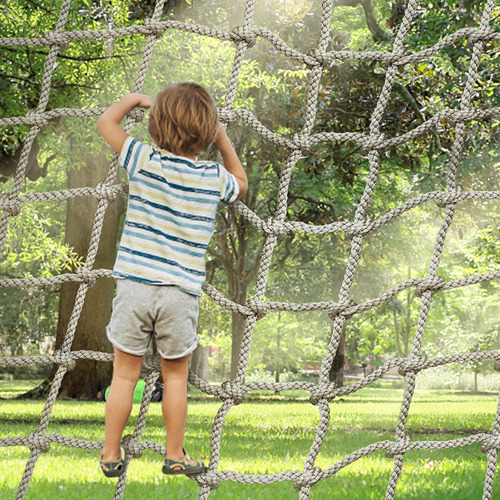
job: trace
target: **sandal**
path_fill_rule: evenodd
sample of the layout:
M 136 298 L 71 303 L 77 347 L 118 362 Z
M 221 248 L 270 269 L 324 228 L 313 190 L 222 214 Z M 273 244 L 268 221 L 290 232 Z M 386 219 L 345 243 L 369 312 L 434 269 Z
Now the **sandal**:
M 126 452 L 123 446 L 121 446 L 120 449 L 121 456 L 120 460 L 112 462 L 103 462 L 101 458 L 100 462 L 100 466 L 103 473 L 106 477 L 111 478 L 120 476 L 123 472 L 126 459 Z
M 191 458 L 183 448 L 184 457 L 181 461 L 173 459 L 167 457 L 164 462 L 162 469 L 163 474 L 178 475 L 182 474 L 187 475 L 197 474 L 201 473 L 205 471 L 205 466 L 201 461 L 196 461 L 195 465 L 191 464 Z M 179 470 L 174 469 L 177 467 Z

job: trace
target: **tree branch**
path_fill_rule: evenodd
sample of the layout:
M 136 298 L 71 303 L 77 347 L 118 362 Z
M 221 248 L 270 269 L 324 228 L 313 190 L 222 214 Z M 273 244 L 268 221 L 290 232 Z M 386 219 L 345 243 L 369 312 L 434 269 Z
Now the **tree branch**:
M 372 34 L 375 41 L 388 41 L 392 39 L 392 35 L 384 30 L 378 23 L 376 19 L 371 0 L 339 0 L 337 3 L 338 6 L 344 6 L 355 7 L 361 4 L 364 10 L 368 29 L 369 29 Z
M 45 7 L 32 0 L 26 0 L 27 2 L 51 15 L 51 16 L 55 18 L 56 17 L 54 13 Z
M 366 22 L 367 20 L 367 25 L 376 41 L 388 41 L 392 39 L 392 35 L 381 28 L 377 21 L 373 10 L 373 6 L 371 0 L 361 0 L 361 3 L 365 12 Z
M 143 53 L 142 49 L 133 52 L 125 54 L 111 55 L 101 56 L 85 57 L 79 57 L 66 55 L 59 53 L 57 55 L 58 58 L 82 62 L 95 61 L 111 59 L 118 59 L 123 60 L 124 57 L 133 56 L 138 55 Z M 28 53 L 31 54 L 36 54 L 46 56 L 48 56 L 48 52 L 40 50 L 29 50 Z M 18 55 L 19 51 L 15 49 L 7 47 L 1 49 Z M 16 61 L 8 60 L 12 63 Z M 177 60 L 181 60 L 178 57 Z
M 408 89 L 408 88 L 400 83 L 395 81 L 394 84 L 394 89 L 400 96 L 410 107 L 421 121 L 424 122 L 426 121 L 426 117 L 421 111 L 421 106 L 420 104 L 413 95 Z M 436 143 L 436 147 L 439 152 L 441 149 L 441 142 L 438 134 L 435 127 L 431 128 L 431 133 Z M 374 77 L 383 83 L 385 77 L 376 73 L 372 73 Z M 432 113 L 426 113 L 431 117 L 433 116 Z
M 41 83 L 11 75 L 5 74 L 0 74 L 0 78 L 6 78 L 21 81 L 29 84 L 35 86 L 40 86 Z M 98 88 L 80 84 L 53 84 L 51 88 L 63 88 L 72 87 L 85 88 L 93 90 L 101 90 Z

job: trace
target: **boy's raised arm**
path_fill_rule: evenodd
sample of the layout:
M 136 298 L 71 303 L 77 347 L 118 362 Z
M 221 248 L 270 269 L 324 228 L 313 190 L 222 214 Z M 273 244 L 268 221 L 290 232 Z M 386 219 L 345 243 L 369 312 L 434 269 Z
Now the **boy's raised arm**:
M 224 127 L 220 123 L 219 125 L 218 134 L 215 143 L 216 146 L 219 150 L 222 156 L 224 166 L 229 172 L 235 176 L 239 186 L 239 197 L 243 196 L 247 191 L 248 187 L 248 182 L 246 174 L 240 161 L 228 137 Z
M 149 96 L 140 94 L 127 94 L 116 103 L 106 110 L 97 120 L 97 128 L 102 136 L 114 150 L 120 153 L 123 145 L 128 135 L 123 129 L 120 124 L 127 113 L 136 106 L 147 107 L 149 108 L 152 104 L 152 100 Z

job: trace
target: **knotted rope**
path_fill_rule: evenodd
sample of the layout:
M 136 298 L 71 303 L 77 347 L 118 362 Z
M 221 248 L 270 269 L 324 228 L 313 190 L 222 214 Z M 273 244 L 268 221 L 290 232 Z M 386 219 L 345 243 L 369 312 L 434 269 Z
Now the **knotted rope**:
M 103 444 L 45 432 L 64 376 L 80 358 L 109 362 L 114 358 L 111 354 L 89 351 L 72 351 L 73 337 L 87 291 L 100 277 L 110 277 L 110 270 L 93 268 L 105 213 L 109 203 L 126 190 L 126 186 L 114 184 L 117 167 L 116 157 L 111 163 L 107 178 L 96 187 L 22 194 L 29 154 L 36 136 L 53 118 L 99 116 L 104 109 L 47 109 L 52 77 L 58 54 L 74 41 L 112 39 L 140 34 L 147 39 L 133 91 L 141 92 L 156 42 L 169 30 L 180 30 L 236 44 L 236 52 L 220 117 L 225 124 L 241 122 L 270 142 L 290 150 L 279 180 L 276 212 L 270 220 L 262 220 L 240 201 L 233 206 L 246 221 L 264 234 L 265 239 L 254 295 L 241 305 L 231 301 L 210 284 L 204 286 L 205 293 L 222 308 L 245 315 L 246 322 L 236 377 L 219 386 L 209 384 L 191 373 L 189 382 L 209 395 L 218 396 L 223 402 L 212 424 L 210 461 L 206 474 L 194 477 L 200 487 L 198 499 L 204 499 L 225 480 L 249 484 L 268 484 L 291 479 L 303 500 L 309 498 L 311 487 L 365 456 L 384 450 L 395 465 L 387 486 L 386 499 L 394 499 L 406 452 L 414 450 L 437 450 L 481 444 L 488 462 L 482 498 L 491 500 L 500 440 L 500 409 L 490 432 L 447 441 L 412 441 L 405 430 L 418 372 L 441 365 L 492 359 L 500 368 L 500 351 L 466 352 L 427 360 L 420 352 L 433 294 L 500 278 L 500 271 L 469 276 L 453 281 L 445 281 L 437 274 L 445 240 L 458 204 L 466 200 L 499 200 L 500 191 L 462 191 L 455 180 L 468 122 L 500 116 L 500 108 L 478 109 L 471 105 L 480 60 L 487 42 L 500 40 L 500 33 L 489 24 L 496 1 L 487 0 L 479 27 L 462 29 L 445 37 L 433 46 L 417 53 L 411 52 L 403 45 L 419 2 L 409 0 L 391 51 L 328 51 L 333 0 L 323 0 L 318 45 L 309 53 L 302 53 L 268 30 L 252 25 L 255 0 L 247 0 L 241 25 L 229 32 L 197 24 L 161 19 L 164 0 L 157 0 L 152 16 L 142 24 L 119 29 L 87 31 L 65 31 L 72 0 L 64 0 L 54 29 L 39 38 L 0 38 L 0 47 L 48 47 L 38 106 L 25 115 L 0 119 L 0 126 L 27 125 L 30 129 L 22 150 L 12 189 L 0 198 L 0 249 L 4 242 L 9 220 L 18 215 L 23 204 L 41 201 L 57 201 L 79 196 L 93 196 L 98 202 L 88 255 L 84 265 L 73 273 L 47 278 L 0 278 L 0 287 L 42 286 L 72 281 L 80 284 L 62 347 L 53 355 L 0 358 L 0 365 L 10 366 L 50 362 L 59 365 L 37 429 L 26 436 L 0 439 L 0 446 L 26 446 L 31 450 L 16 498 L 24 499 L 38 458 L 44 453 L 50 453 L 50 443 L 92 450 L 99 450 Z M 278 391 L 302 389 L 310 392 L 310 402 L 318 408 L 320 421 L 303 470 L 263 475 L 254 475 L 219 470 L 220 444 L 225 417 L 234 406 L 244 403 L 247 392 L 263 389 Z M 434 247 L 426 278 L 413 278 L 396 285 L 378 297 L 362 304 L 354 303 L 349 295 L 359 264 L 365 235 L 414 208 L 434 200 L 445 213 Z M 364 191 L 352 221 L 337 221 L 322 226 L 286 220 L 290 177 L 298 161 L 309 154 L 313 145 L 350 141 L 358 143 L 370 166 Z M 270 311 L 314 311 L 325 311 L 332 322 L 332 333 L 317 383 L 303 381 L 282 383 L 262 382 L 244 383 L 249 359 L 252 336 L 256 323 Z M 377 307 L 408 288 L 413 288 L 421 303 L 418 325 L 409 357 L 392 359 L 358 382 L 345 387 L 336 387 L 328 377 L 348 317 Z M 293 231 L 323 235 L 343 230 L 352 243 L 338 300 L 299 304 L 264 301 L 271 259 L 278 240 Z M 459 109 L 444 109 L 408 132 L 396 137 L 390 137 L 381 132 L 381 124 L 398 71 L 406 65 L 424 61 L 445 48 L 466 39 L 472 54 Z M 285 56 L 310 68 L 308 89 L 303 108 L 304 125 L 299 133 L 284 137 L 268 129 L 250 111 L 233 107 L 244 56 L 260 37 Z M 324 470 L 314 465 L 329 426 L 331 401 L 366 387 L 394 368 L 407 378 L 394 441 L 382 441 L 357 450 Z M 455 138 L 450 160 L 446 190 L 423 193 L 371 221 L 366 215 L 379 177 L 381 152 L 428 133 L 442 120 L 449 120 L 455 128 Z M 385 70 L 385 78 L 367 132 L 313 133 L 321 75 L 334 61 L 378 61 Z M 165 455 L 165 447 L 159 443 L 139 440 L 145 425 L 154 384 L 159 375 L 159 360 L 153 356 L 146 356 L 143 365 L 150 373 L 134 433 L 123 438 L 129 461 L 140 457 L 146 448 Z M 114 498 L 121 499 L 126 485 L 126 471 L 118 480 Z M 134 111 L 127 119 L 126 130 L 142 119 L 142 113 Z

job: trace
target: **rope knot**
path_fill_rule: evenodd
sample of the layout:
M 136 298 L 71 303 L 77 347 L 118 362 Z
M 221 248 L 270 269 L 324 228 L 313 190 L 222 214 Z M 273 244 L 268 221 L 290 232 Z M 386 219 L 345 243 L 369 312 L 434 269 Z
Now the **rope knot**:
M 419 356 L 415 356 L 407 359 L 403 361 L 403 362 L 398 369 L 399 374 L 404 377 L 408 371 L 415 372 L 422 370 L 427 359 L 425 355 L 421 355 Z
M 386 134 L 380 133 L 376 135 L 370 135 L 367 139 L 362 142 L 361 146 L 360 151 L 362 155 L 366 155 L 373 150 L 378 151 L 384 149 L 387 138 Z
M 317 407 L 321 400 L 323 400 L 330 401 L 332 397 L 331 391 L 329 389 L 333 387 L 332 383 L 328 386 L 321 386 L 316 390 L 312 392 L 311 393 L 311 397 L 310 395 L 309 402 L 313 405 Z
M 146 28 L 147 34 L 152 35 L 153 35 L 158 38 L 162 36 L 164 33 L 166 29 L 166 25 L 158 21 L 152 20 L 154 19 L 148 18 L 144 23 L 144 27 Z
M 48 31 L 47 31 L 43 37 L 42 40 L 46 41 L 45 45 L 58 46 L 61 51 L 67 50 L 69 47 L 69 42 L 66 34 Z
M 486 453 L 489 451 L 498 451 L 500 448 L 500 435 L 496 434 L 497 435 L 493 434 L 486 438 L 481 447 L 481 452 Z
M 307 64 L 311 67 L 328 64 L 333 64 L 333 60 L 335 60 L 328 56 L 328 53 L 322 52 L 317 49 L 319 48 L 316 48 L 313 50 L 307 55 L 315 61 L 311 61 L 306 63 Z
M 161 361 L 160 356 L 159 354 L 153 355 L 155 354 L 152 354 L 144 356 L 143 361 L 143 367 L 147 370 L 151 372 L 156 371 L 161 371 Z
M 239 26 L 232 30 L 232 38 L 234 42 L 246 42 L 248 48 L 253 47 L 256 43 L 257 37 L 254 31 L 247 28 L 241 27 L 243 26 Z
M 142 122 L 145 113 L 145 109 L 143 108 L 136 107 L 129 111 L 127 115 L 132 119 L 134 123 L 138 123 Z
M 279 239 L 283 239 L 288 233 L 288 232 L 283 223 L 283 222 L 271 216 L 267 221 L 264 221 L 263 229 L 267 234 L 271 234 L 275 235 Z
M 415 290 L 415 295 L 420 298 L 425 292 L 430 291 L 434 293 L 440 290 L 444 281 L 440 275 L 432 279 L 426 279 L 422 280 L 418 285 L 417 283 Z
M 365 218 L 364 221 L 358 221 L 350 225 L 344 232 L 346 238 L 350 240 L 356 236 L 365 234 L 370 231 L 373 227 L 374 223 L 370 218 Z
M 305 486 L 311 486 L 323 479 L 323 472 L 321 468 L 314 466 L 310 470 L 302 472 L 302 474 L 295 480 L 294 484 L 294 488 L 298 490 Z
M 471 34 L 468 38 L 467 43 L 467 48 L 469 49 L 476 43 L 480 41 L 482 42 L 486 42 L 494 40 L 498 35 L 493 26 L 488 26 L 484 29 L 478 29 Z
M 222 107 L 217 109 L 219 120 L 222 122 L 227 126 L 234 124 L 237 120 L 238 117 L 236 113 L 233 109 L 225 107 Z
M 458 187 L 454 189 L 447 192 L 443 192 L 437 202 L 437 206 L 440 208 L 445 208 L 449 205 L 454 205 L 459 202 L 462 194 L 462 190 Z
M 72 371 L 75 368 L 76 364 L 76 360 L 70 357 L 65 353 L 59 349 L 54 352 L 53 356 L 55 360 L 55 362 L 66 367 L 68 371 Z
M 311 141 L 309 137 L 298 133 L 295 133 L 290 136 L 291 141 L 296 148 L 300 150 L 303 156 L 310 156 L 312 152 L 312 146 Z
M 196 480 L 200 486 L 208 486 L 211 490 L 216 489 L 220 486 L 221 480 L 216 471 L 209 471 L 204 474 L 196 476 Z
M 90 289 L 95 284 L 97 279 L 94 275 L 93 271 L 87 269 L 83 267 L 78 267 L 75 272 L 80 282 L 86 282 Z
M 386 453 L 386 457 L 390 458 L 394 458 L 395 455 L 400 455 L 406 452 L 411 443 L 410 437 L 406 435 L 405 435 L 404 439 L 400 440 L 397 441 Z
M 20 214 L 21 210 L 21 203 L 15 201 L 11 201 L 8 205 L 3 206 L 2 209 L 7 213 L 12 216 L 16 216 Z
M 42 113 L 40 113 L 35 110 L 29 110 L 25 115 L 28 121 L 27 125 L 36 126 L 41 130 L 45 129 L 49 124 L 49 122 Z
M 103 182 L 96 185 L 95 190 L 98 198 L 101 199 L 105 199 L 109 201 L 112 201 L 116 199 L 118 194 L 117 190 L 112 186 L 109 186 Z
M 143 452 L 142 445 L 141 447 L 131 434 L 127 434 L 129 435 L 124 436 L 122 444 L 123 444 L 127 452 L 127 454 L 133 458 L 138 458 L 142 456 Z
M 223 401 L 226 399 L 232 399 L 235 405 L 239 405 L 243 401 L 245 396 L 245 392 L 238 383 L 236 384 L 229 381 L 225 381 L 221 386 L 222 390 L 223 390 L 224 394 L 220 396 Z
M 47 453 L 50 449 L 50 442 L 48 438 L 44 435 L 37 431 L 33 431 L 27 436 L 28 446 L 32 451 L 39 450 L 43 453 Z
M 381 57 L 380 64 L 383 69 L 386 70 L 391 66 L 404 67 L 408 62 L 409 56 L 414 55 L 408 50 L 404 48 L 397 52 L 389 52 L 385 54 Z
M 267 313 L 267 311 L 266 307 L 262 305 L 262 302 L 258 302 L 253 298 L 247 300 L 245 305 L 248 307 L 257 318 L 257 319 L 261 319 L 265 317 Z
M 342 315 L 348 320 L 353 314 L 343 314 L 346 310 L 352 307 L 357 306 L 357 303 L 353 300 L 349 298 L 345 301 L 340 303 L 334 303 L 327 308 L 329 318 L 333 321 L 337 315 Z

